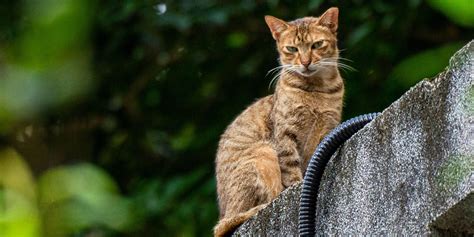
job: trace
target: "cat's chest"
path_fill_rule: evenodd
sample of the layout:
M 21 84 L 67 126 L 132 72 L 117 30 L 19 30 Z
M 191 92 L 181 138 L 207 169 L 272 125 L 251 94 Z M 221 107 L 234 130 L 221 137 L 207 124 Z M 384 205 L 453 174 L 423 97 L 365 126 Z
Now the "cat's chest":
M 336 106 L 337 102 L 330 98 L 323 95 L 312 93 L 308 93 L 289 91 L 281 91 L 285 93 L 278 94 L 276 98 L 274 112 L 274 117 L 280 126 L 283 125 L 284 127 L 288 126 L 295 130 L 298 133 L 307 133 L 313 127 L 315 122 L 328 115 L 327 111 L 335 111 L 337 110 Z
M 298 133 L 304 133 L 309 131 L 314 124 L 318 117 L 322 116 L 319 110 L 321 108 L 316 104 L 301 104 L 301 105 L 294 107 L 291 112 L 292 116 L 291 118 L 288 118 L 288 120 L 295 121 L 297 125 L 297 126 L 294 127 L 298 130 Z
M 283 104 L 278 108 L 274 112 L 275 117 L 278 122 L 278 126 L 287 127 L 294 131 L 298 136 L 296 137 L 302 138 L 301 134 L 305 133 L 313 127 L 314 123 L 321 114 L 320 110 L 321 108 L 318 104 L 313 101 L 290 101 L 290 102 Z
M 286 115 L 288 119 L 302 121 L 307 121 L 314 120 L 316 116 L 317 116 L 323 112 L 325 107 L 327 107 L 327 103 L 323 100 L 317 98 L 308 97 L 304 98 L 296 98 L 298 99 L 291 98 L 286 101 L 280 104 L 280 110 Z

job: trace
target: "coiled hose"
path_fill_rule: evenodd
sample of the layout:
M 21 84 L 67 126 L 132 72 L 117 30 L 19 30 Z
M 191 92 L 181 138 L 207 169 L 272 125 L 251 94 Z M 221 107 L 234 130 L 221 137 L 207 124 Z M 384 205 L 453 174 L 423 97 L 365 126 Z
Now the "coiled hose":
M 298 227 L 300 236 L 315 236 L 315 221 L 317 197 L 321 179 L 326 165 L 339 146 L 341 145 L 353 135 L 381 113 L 372 113 L 359 116 L 346 121 L 335 128 L 323 139 L 312 156 L 308 166 L 304 177 L 302 190 L 300 199 L 299 216 L 299 223 Z

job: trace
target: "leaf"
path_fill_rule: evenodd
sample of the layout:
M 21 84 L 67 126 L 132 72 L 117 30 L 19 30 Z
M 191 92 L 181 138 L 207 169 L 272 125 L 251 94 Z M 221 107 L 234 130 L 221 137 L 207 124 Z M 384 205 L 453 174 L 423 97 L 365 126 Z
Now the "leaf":
M 33 202 L 36 202 L 36 187 L 35 182 L 32 175 L 27 163 L 23 159 L 14 149 L 8 148 L 9 149 L 0 150 L 0 186 L 14 191 L 21 194 L 26 198 Z
M 442 0 L 428 0 L 428 4 L 435 9 L 441 12 L 453 21 L 461 25 L 469 27 L 474 27 L 474 2 L 471 0 L 448 0 L 450 1 Z
M 407 88 L 414 85 L 419 81 L 424 78 L 429 78 L 434 76 L 441 71 L 448 65 L 450 57 L 460 48 L 462 47 L 463 43 L 451 43 L 443 46 L 439 48 L 434 49 L 426 50 L 422 52 L 411 56 L 405 59 L 395 67 L 389 77 L 389 80 L 395 80 L 404 87 Z
M 371 22 L 366 22 L 352 31 L 348 38 L 348 45 L 350 46 L 354 46 L 365 38 L 372 32 L 374 28 L 374 24 Z
M 105 194 L 118 194 L 118 187 L 110 176 L 103 170 L 91 164 L 78 164 L 80 165 L 58 167 L 47 171 L 39 179 L 40 204 L 45 205 L 61 201 L 75 197 L 94 202 L 96 197 Z
M 308 9 L 310 10 L 314 10 L 318 9 L 320 5 L 321 5 L 323 1 L 321 0 L 310 0 L 308 4 Z
M 192 143 L 195 138 L 196 128 L 194 124 L 190 123 L 189 123 L 185 125 L 184 125 L 179 133 L 172 138 L 171 143 L 172 148 L 179 151 L 188 149 Z
M 88 228 L 95 226 L 105 226 L 115 230 L 124 231 L 132 228 L 137 220 L 131 201 L 119 195 L 117 186 L 113 179 L 103 170 L 91 164 L 78 164 L 80 165 L 65 166 L 52 169 L 46 172 L 40 179 L 39 184 L 41 209 L 45 216 L 45 231 L 48 236 L 58 236 L 67 235 Z
M 96 197 L 97 202 L 89 202 L 83 199 L 74 198 L 50 205 L 41 210 L 45 219 L 44 224 L 46 236 L 66 236 L 73 233 L 77 233 L 94 227 L 106 227 L 118 231 L 125 231 L 133 229 L 136 226 L 138 218 L 135 214 L 133 203 L 129 199 L 114 195 L 101 195 Z
M 92 89 L 93 82 L 91 72 L 91 54 L 89 48 L 89 36 L 93 19 L 94 5 L 92 1 L 86 0 L 67 0 L 63 1 L 25 1 L 24 6 L 20 7 L 22 14 L 21 18 L 23 26 L 17 37 L 6 50 L 2 50 L 2 62 L 0 66 L 2 77 L 0 81 L 0 130 L 7 132 L 18 121 L 33 118 L 50 109 L 58 107 L 66 103 L 77 102 L 78 98 L 83 96 Z
M 0 188 L 0 237 L 15 237 L 19 236 L 24 237 L 39 237 L 41 228 L 40 227 L 41 221 L 39 213 L 34 201 L 21 193 L 11 189 L 6 188 L 4 189 Z
M 232 48 L 240 48 L 243 46 L 247 43 L 248 39 L 247 35 L 241 32 L 233 32 L 227 36 L 227 45 Z

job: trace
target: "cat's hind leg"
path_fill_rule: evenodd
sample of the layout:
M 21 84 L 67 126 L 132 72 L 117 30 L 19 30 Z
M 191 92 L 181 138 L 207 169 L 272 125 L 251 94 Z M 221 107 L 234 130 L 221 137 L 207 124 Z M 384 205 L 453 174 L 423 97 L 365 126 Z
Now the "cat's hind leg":
M 221 211 L 223 216 L 214 229 L 214 236 L 225 236 L 232 231 L 267 205 L 271 201 L 276 198 L 283 189 L 281 178 L 281 173 L 277 155 L 275 151 L 269 144 L 263 143 L 259 143 L 247 150 L 238 160 L 238 165 L 224 164 L 228 167 L 235 167 L 232 169 L 228 169 L 226 173 L 228 182 L 226 182 L 226 186 L 219 193 L 219 201 L 224 203 L 220 206 L 226 209 Z
M 214 236 L 217 237 L 231 236 L 234 230 L 247 220 L 256 214 L 262 209 L 266 207 L 268 203 L 266 204 L 262 204 L 252 208 L 251 209 L 247 211 L 230 217 L 226 217 L 220 220 L 219 220 L 218 224 L 214 227 Z

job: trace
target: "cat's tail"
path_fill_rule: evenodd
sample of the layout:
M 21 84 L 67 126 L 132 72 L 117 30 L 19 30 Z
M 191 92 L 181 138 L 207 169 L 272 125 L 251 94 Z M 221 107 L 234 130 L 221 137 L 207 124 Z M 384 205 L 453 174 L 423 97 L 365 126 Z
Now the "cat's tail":
M 237 214 L 237 215 L 229 217 L 226 217 L 220 220 L 214 228 L 214 237 L 224 237 L 231 236 L 233 233 L 240 225 L 253 216 L 260 210 L 264 208 L 268 204 L 261 204 L 245 212 Z

